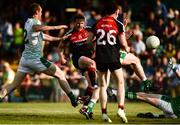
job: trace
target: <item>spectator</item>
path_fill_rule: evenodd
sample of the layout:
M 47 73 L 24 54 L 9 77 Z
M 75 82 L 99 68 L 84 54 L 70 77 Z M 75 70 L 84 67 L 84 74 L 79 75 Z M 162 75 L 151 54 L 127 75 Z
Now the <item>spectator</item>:
M 14 49 L 15 56 L 16 54 L 18 58 L 16 58 L 17 60 L 20 56 L 20 52 L 24 44 L 23 41 L 23 28 L 21 26 L 20 22 L 16 22 L 14 28 L 14 48 L 11 49 Z
M 167 71 L 168 59 L 166 55 L 162 57 L 162 62 L 161 69 L 162 67 L 165 73 Z
M 134 36 L 139 35 L 139 34 L 143 36 L 143 33 L 142 33 L 140 25 L 137 23 L 136 22 L 133 26 L 132 31 Z
M 154 12 L 150 12 L 147 19 L 145 24 L 146 26 L 146 31 L 147 35 L 151 35 L 155 34 L 155 31 L 154 31 L 156 27 L 156 23 L 155 14 Z
M 175 18 L 175 14 L 173 9 L 171 8 L 168 9 L 168 14 L 167 15 L 168 19 L 174 19 Z
M 174 19 L 173 21 L 172 19 L 168 21 L 168 24 L 165 29 L 165 34 L 167 38 L 168 41 L 172 41 L 173 44 L 176 45 L 175 42 L 176 44 L 176 39 L 178 32 L 178 27 L 176 23 L 175 25 Z
M 175 57 L 176 57 L 177 63 L 180 64 L 180 50 L 178 50 Z
M 165 56 L 169 58 L 174 57 L 176 54 L 176 50 L 171 42 L 168 42 L 168 43 L 164 51 Z
M 97 14 L 95 10 L 91 10 L 93 11 L 90 11 L 90 17 L 87 21 L 87 26 L 93 26 L 96 22 L 97 21 L 96 18 Z
M 170 94 L 173 98 L 174 97 L 180 96 L 180 80 L 179 79 L 173 71 L 173 70 L 168 69 L 167 72 L 167 74 L 169 78 L 168 84 L 169 88 L 168 86 L 170 93 Z M 180 69 L 180 64 L 177 64 L 176 59 L 174 58 L 172 58 L 172 61 L 174 65 L 177 69 Z
M 163 41 L 165 34 L 165 24 L 162 18 L 160 18 L 157 20 L 157 24 L 154 29 L 156 37 L 157 36 L 160 40 L 162 45 L 163 43 L 164 45 Z
M 11 22 L 7 19 L 5 19 L 1 28 L 2 34 L 2 42 L 3 48 L 5 51 L 9 51 L 10 48 L 13 41 L 13 26 Z
M 9 83 L 10 85 L 13 81 L 15 76 L 15 73 L 11 68 L 8 62 L 4 62 L 3 67 L 2 84 L 3 82 L 2 88 L 8 85 Z M 6 99 L 6 101 L 9 100 L 7 101 L 11 101 L 11 99 L 12 93 L 8 95 Z
M 180 21 L 179 10 L 175 10 L 174 12 L 175 16 L 175 23 L 179 25 L 180 25 Z
M 144 69 L 145 73 L 148 78 L 153 78 L 153 75 L 155 71 L 154 72 L 155 68 L 153 66 L 152 60 L 149 58 L 146 60 L 146 63 Z
M 135 32 L 135 38 L 136 38 L 134 42 L 133 41 L 133 46 L 135 50 L 135 53 L 139 56 L 144 54 L 146 49 L 145 43 L 142 41 L 143 37 L 142 32 Z
M 156 4 L 154 7 L 154 11 L 156 15 L 157 18 L 163 18 L 164 21 L 167 21 L 167 9 L 165 5 L 165 4 L 162 3 L 161 0 L 155 0 Z
M 21 84 L 20 89 L 20 94 L 23 100 L 23 102 L 28 102 L 28 96 L 27 98 L 29 90 L 29 89 L 32 82 L 29 74 L 27 74 L 25 78 Z
M 163 73 L 164 75 L 164 72 L 162 68 L 157 68 L 154 74 L 153 79 L 154 83 L 154 87 L 153 88 L 155 93 L 162 94 L 163 92 L 163 84 L 164 80 L 163 82 L 164 77 Z

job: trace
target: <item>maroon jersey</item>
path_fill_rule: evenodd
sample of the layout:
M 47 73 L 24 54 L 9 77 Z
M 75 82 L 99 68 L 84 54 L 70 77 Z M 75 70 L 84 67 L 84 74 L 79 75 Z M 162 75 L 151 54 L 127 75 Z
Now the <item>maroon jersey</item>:
M 89 28 L 85 28 L 79 31 L 73 30 L 69 31 L 66 35 L 71 34 L 71 35 L 68 39 L 70 51 L 71 55 L 72 54 L 73 63 L 77 69 L 78 67 L 78 61 L 79 57 L 83 56 L 90 57 L 92 56 L 92 50 L 90 50 L 90 48 L 88 46 L 86 41 L 88 37 Z
M 124 25 L 122 23 L 110 16 L 107 16 L 101 19 L 93 26 L 92 31 L 95 34 L 96 38 L 96 62 L 99 63 L 114 63 L 119 62 L 120 56 L 119 52 L 120 46 L 119 40 L 118 39 L 118 35 L 123 32 L 125 32 L 124 27 Z

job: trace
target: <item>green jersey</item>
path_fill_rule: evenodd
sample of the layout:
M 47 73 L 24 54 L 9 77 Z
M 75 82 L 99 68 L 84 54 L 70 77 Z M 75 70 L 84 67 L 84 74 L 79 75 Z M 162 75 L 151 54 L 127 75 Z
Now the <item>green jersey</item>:
M 44 44 L 43 39 L 44 37 L 43 32 L 39 32 L 33 31 L 33 25 L 41 25 L 41 22 L 38 20 L 31 18 L 30 18 L 26 21 L 25 25 L 24 29 L 25 29 L 24 37 L 25 43 L 25 48 L 22 55 L 25 59 L 35 59 L 39 58 L 43 56 L 43 46 Z
M 171 99 L 171 103 L 174 114 L 178 117 L 180 117 L 180 96 L 179 96 L 175 98 L 173 98 Z

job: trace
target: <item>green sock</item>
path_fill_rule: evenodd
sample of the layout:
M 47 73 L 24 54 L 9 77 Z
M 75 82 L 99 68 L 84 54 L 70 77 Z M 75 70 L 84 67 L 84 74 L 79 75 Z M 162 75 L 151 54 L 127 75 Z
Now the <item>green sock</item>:
M 76 101 L 76 99 L 75 95 L 71 92 L 67 94 L 71 101 L 74 102 Z
M 125 97 L 128 99 L 133 99 L 131 100 L 136 99 L 137 99 L 137 94 L 134 92 L 125 92 Z
M 91 100 L 88 104 L 88 107 L 87 112 L 92 112 L 93 109 L 95 105 L 96 104 L 92 101 Z
M 147 79 L 143 81 L 140 87 L 141 91 L 144 91 L 149 90 L 149 89 L 152 85 L 152 81 L 151 81 Z

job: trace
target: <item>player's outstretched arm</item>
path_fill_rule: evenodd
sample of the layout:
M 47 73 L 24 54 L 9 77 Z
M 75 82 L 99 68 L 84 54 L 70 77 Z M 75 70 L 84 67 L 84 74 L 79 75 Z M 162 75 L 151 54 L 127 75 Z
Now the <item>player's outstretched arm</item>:
M 61 64 L 66 64 L 67 62 L 66 57 L 65 59 L 64 49 L 66 48 L 66 44 L 62 41 L 61 40 L 58 46 L 58 50 L 59 54 L 58 52 L 60 58 Z
M 61 42 L 69 37 L 71 34 L 63 36 L 64 37 L 54 37 L 47 34 L 43 34 L 43 39 L 47 41 L 51 41 L 49 42 L 54 41 L 60 41 Z
M 52 26 L 40 25 L 33 25 L 33 30 L 36 31 L 42 31 L 55 30 L 64 29 L 69 28 L 65 25 Z

